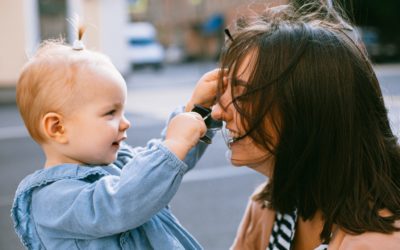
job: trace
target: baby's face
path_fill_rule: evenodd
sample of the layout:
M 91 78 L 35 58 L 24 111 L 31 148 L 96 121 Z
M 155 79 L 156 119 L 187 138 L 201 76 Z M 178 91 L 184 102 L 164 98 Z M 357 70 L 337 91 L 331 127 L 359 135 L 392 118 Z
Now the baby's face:
M 124 115 L 124 111 L 126 102 L 127 91 L 125 82 L 117 70 L 109 65 L 105 64 L 103 65 L 95 65 L 80 71 L 78 79 L 79 89 L 78 94 L 74 102 L 71 106 L 72 111 L 68 113 L 65 118 L 65 127 L 68 138 L 68 143 L 65 147 L 64 153 L 69 162 L 73 162 L 87 164 L 109 164 L 115 160 L 121 142 L 127 138 L 126 131 L 131 125 Z

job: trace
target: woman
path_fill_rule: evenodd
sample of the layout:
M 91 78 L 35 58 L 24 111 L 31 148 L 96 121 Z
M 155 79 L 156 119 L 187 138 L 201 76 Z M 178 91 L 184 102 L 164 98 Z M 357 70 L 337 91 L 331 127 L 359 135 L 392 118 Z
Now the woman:
M 400 149 L 396 138 L 392 132 L 378 81 L 364 50 L 356 40 L 351 28 L 337 12 L 326 6 L 307 8 L 307 15 L 303 9 L 295 10 L 288 5 L 269 9 L 261 16 L 251 20 L 240 20 L 222 57 L 222 68 L 226 69 L 227 78 L 220 76 L 217 102 L 212 111 L 212 118 L 225 121 L 229 134 L 229 145 L 233 165 L 241 166 L 245 165 L 265 175 L 269 181 L 257 190 L 250 201 L 234 242 L 233 249 L 400 249 Z

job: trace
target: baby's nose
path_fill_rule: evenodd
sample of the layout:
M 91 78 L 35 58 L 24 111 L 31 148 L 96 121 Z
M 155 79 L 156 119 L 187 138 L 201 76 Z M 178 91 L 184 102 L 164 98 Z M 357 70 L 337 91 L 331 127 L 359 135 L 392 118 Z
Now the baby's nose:
M 120 125 L 120 130 L 127 130 L 131 125 L 130 121 L 124 116 L 123 115 Z

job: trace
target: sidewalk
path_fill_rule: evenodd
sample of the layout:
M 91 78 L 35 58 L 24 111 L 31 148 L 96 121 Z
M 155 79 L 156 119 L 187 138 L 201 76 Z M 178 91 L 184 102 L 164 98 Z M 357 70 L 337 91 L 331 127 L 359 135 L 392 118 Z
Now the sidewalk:
M 395 75 L 400 76 L 400 63 L 394 63 L 392 64 L 379 64 L 373 65 L 375 71 L 378 76 L 383 75 L 389 75 L 393 76 Z M 400 85 L 400 82 L 399 83 Z
M 169 74 L 164 76 L 160 75 L 152 74 L 149 79 L 142 75 L 128 79 L 128 98 L 127 111 L 134 113 L 152 117 L 164 121 L 170 112 L 177 106 L 185 104 L 188 100 L 196 83 L 203 73 L 210 69 L 210 68 L 196 74 L 190 74 L 190 72 L 184 68 L 180 71 Z M 395 77 L 399 80 L 398 84 L 400 85 L 400 63 L 398 64 L 375 65 L 374 68 L 378 77 Z M 391 107 L 395 107 L 400 108 L 400 96 L 385 96 L 385 102 Z
M 127 111 L 137 115 L 148 117 L 159 120 L 163 122 L 176 107 L 186 104 L 190 97 L 194 87 L 203 74 L 217 67 L 217 64 L 213 62 L 205 62 L 203 63 L 195 63 L 169 66 L 162 71 L 156 73 L 152 70 L 144 71 L 134 71 L 131 75 L 126 77 L 128 88 L 127 107 Z
M 128 93 L 126 111 L 138 115 L 151 117 L 161 121 L 165 121 L 169 114 L 177 107 L 186 104 L 190 97 L 193 89 L 194 85 L 189 86 L 162 87 L 155 89 L 144 89 L 130 90 Z
M 165 70 L 154 73 L 154 71 L 134 72 L 130 75 L 125 77 L 128 85 L 128 108 L 130 112 L 146 113 L 148 112 L 153 113 L 155 108 L 160 110 L 156 116 L 161 119 L 165 116 L 165 112 L 171 108 L 184 103 L 188 100 L 191 91 L 201 76 L 206 72 L 216 66 L 214 63 L 197 64 L 195 71 L 192 69 L 193 65 L 182 65 L 168 66 Z M 397 77 L 400 79 L 400 63 L 393 64 L 383 64 L 373 65 L 378 77 L 384 76 L 387 77 Z M 15 104 L 15 88 L 11 87 L 0 87 L 0 105 L 11 104 Z

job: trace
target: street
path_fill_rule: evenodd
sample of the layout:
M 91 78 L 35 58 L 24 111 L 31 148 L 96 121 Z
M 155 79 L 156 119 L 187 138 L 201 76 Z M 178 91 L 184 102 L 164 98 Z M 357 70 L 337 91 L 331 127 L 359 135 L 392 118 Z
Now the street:
M 183 226 L 198 239 L 205 249 L 216 250 L 228 249 L 233 240 L 249 196 L 256 187 L 265 180 L 263 176 L 245 167 L 232 167 L 225 158 L 226 146 L 220 133 L 218 133 L 195 169 L 186 175 L 178 192 L 171 203 L 172 210 Z M 174 108 L 185 103 L 191 95 L 191 91 L 202 74 L 214 68 L 217 64 L 209 63 L 195 63 L 182 65 L 168 66 L 160 71 L 154 71 L 150 69 L 143 69 L 126 76 L 129 93 L 128 93 L 127 116 L 133 126 L 128 131 L 128 144 L 135 146 L 143 145 L 151 138 L 158 137 L 167 116 Z M 29 137 L 20 118 L 16 106 L 11 104 L 0 106 L 0 169 L 4 172 L 0 176 L 0 248 L 5 250 L 24 249 L 13 230 L 10 214 L 10 210 L 14 194 L 18 184 L 22 178 L 40 168 L 44 162 L 44 158 L 39 147 Z M 400 135 L 400 65 L 377 65 L 375 68 L 385 97 L 385 101 L 390 113 L 391 122 L 395 133 Z

